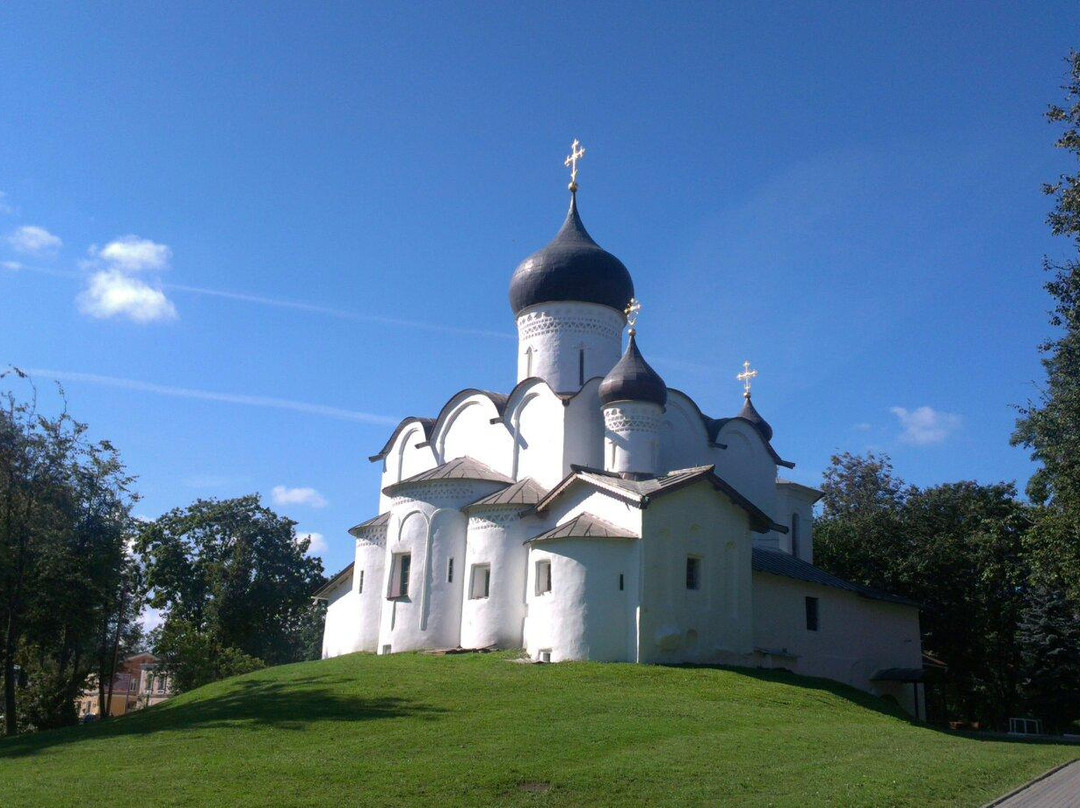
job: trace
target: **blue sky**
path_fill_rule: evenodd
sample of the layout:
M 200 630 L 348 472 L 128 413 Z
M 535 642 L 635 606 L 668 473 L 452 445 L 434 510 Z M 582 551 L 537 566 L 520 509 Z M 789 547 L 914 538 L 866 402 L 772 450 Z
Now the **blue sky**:
M 403 415 L 435 415 L 449 396 L 467 385 L 508 392 L 515 382 L 513 323 L 506 291 L 515 264 L 554 236 L 568 204 L 563 157 L 575 136 L 588 148 L 580 175 L 582 216 L 594 237 L 628 264 L 642 302 L 639 344 L 670 385 L 687 391 L 713 416 L 734 414 L 742 404 L 735 375 L 746 358 L 760 370 L 754 401 L 776 430 L 775 446 L 798 465 L 790 477 L 814 485 L 834 450 L 886 449 L 910 482 L 1025 480 L 1032 470 L 1024 452 L 1007 446 L 1017 404 L 1034 394 L 1042 376 L 1035 345 L 1048 334 L 1041 258 L 1069 248 L 1048 235 L 1041 184 L 1069 167 L 1041 114 L 1060 97 L 1067 51 L 1080 43 L 1077 3 L 563 4 L 77 4 L 6 3 L 0 16 L 0 361 L 63 379 L 72 412 L 117 444 L 139 481 L 139 513 L 151 517 L 200 497 L 260 492 L 306 531 L 321 534 L 328 569 L 350 560 L 348 527 L 375 514 L 379 471 L 366 461 Z

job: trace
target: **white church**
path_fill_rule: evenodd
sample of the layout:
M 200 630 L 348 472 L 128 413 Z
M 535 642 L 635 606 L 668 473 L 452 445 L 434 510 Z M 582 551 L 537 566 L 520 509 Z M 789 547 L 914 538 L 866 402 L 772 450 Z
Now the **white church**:
M 518 326 L 517 383 L 507 394 L 468 388 L 454 394 L 435 417 L 406 417 L 371 461 L 382 465 L 378 515 L 351 528 L 356 559 L 315 594 L 327 605 L 323 657 L 362 651 L 382 654 L 429 649 L 523 648 L 537 662 L 585 660 L 649 663 L 704 663 L 777 668 L 835 680 L 895 699 L 917 717 L 923 713 L 918 605 L 835 577 L 813 566 L 813 507 L 821 492 L 778 475 L 794 466 L 773 447 L 773 430 L 751 402 L 749 364 L 738 377 L 746 384 L 741 411 L 731 417 L 709 417 L 688 395 L 668 386 L 641 354 L 633 327 L 638 308 L 631 274 L 618 258 L 601 248 L 586 231 L 577 206 L 577 163 L 584 153 L 576 141 L 567 165 L 572 168 L 570 211 L 553 242 L 524 260 L 512 275 L 508 297 Z

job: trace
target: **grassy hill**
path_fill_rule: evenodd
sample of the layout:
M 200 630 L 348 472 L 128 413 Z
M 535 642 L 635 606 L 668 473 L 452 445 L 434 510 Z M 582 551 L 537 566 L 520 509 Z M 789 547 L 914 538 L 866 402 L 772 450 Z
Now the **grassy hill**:
M 527 665 L 513 663 L 507 654 L 440 657 L 359 655 L 276 668 L 210 685 L 152 709 L 110 722 L 0 741 L 0 806 L 196 806 L 507 805 L 598 805 L 953 806 L 977 806 L 1057 764 L 1080 756 L 1079 747 L 979 740 L 914 726 L 879 700 L 833 684 L 778 673 L 600 664 Z

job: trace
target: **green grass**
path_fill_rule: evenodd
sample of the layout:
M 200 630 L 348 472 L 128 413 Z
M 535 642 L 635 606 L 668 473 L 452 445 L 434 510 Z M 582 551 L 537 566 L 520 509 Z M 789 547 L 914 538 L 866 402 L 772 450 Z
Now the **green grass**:
M 439 657 L 358 655 L 270 669 L 209 686 L 116 721 L 0 741 L 0 806 L 162 806 L 543 805 L 908 806 L 977 806 L 1056 765 L 1080 756 L 1079 747 L 976 739 L 915 726 L 880 700 L 834 684 L 777 673 L 604 664 L 515 665 L 508 654 Z

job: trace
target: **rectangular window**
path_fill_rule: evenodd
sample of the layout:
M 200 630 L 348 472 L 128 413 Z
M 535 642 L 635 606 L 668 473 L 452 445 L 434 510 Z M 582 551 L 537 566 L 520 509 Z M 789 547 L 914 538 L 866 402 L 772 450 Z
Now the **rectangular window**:
M 585 350 L 582 346 L 579 350 L 579 386 L 583 386 L 585 381 Z
M 475 599 L 479 599 L 488 598 L 490 591 L 490 584 L 491 570 L 489 564 L 477 564 L 472 567 L 470 591 L 470 598 Z
M 686 563 L 686 588 L 689 590 L 699 590 L 701 587 L 701 558 L 694 556 L 688 556 Z
M 552 587 L 551 574 L 551 564 L 550 560 L 541 560 L 536 562 L 535 571 L 535 594 L 540 595 L 550 592 Z
M 619 579 L 619 590 L 622 591 L 624 590 L 624 574 L 620 572 Z
M 157 684 L 157 693 L 165 693 L 165 676 L 159 676 Z
M 806 627 L 808 631 L 818 631 L 819 627 L 819 599 L 815 597 L 805 597 Z
M 358 585 L 358 593 L 361 594 L 363 593 L 364 581 L 364 570 L 361 570 L 359 574 Z
M 407 553 L 393 554 L 389 594 L 389 598 L 403 598 L 408 596 L 409 582 L 409 575 L 411 564 L 411 554 Z
M 447 580 L 449 584 L 453 582 L 454 563 L 454 559 L 450 558 L 448 561 L 447 576 Z

